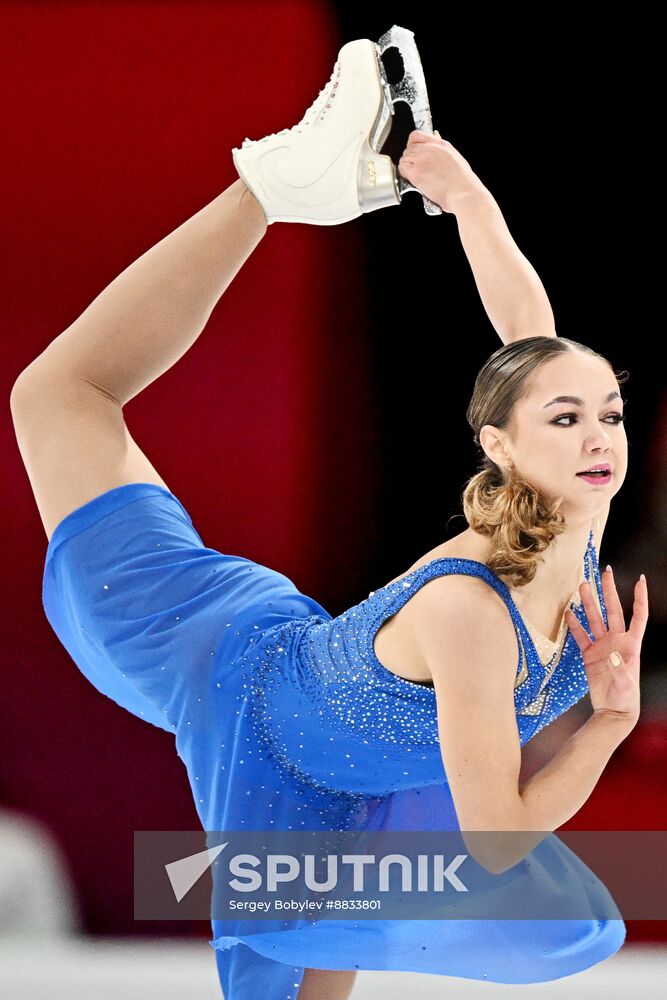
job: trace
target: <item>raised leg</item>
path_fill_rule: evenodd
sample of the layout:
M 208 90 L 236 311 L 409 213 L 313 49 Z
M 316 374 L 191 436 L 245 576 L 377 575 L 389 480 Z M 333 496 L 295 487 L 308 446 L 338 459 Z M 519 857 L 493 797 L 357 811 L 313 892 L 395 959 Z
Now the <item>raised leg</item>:
M 267 224 L 259 204 L 239 178 L 220 195 L 142 255 L 111 282 L 64 332 L 54 339 L 30 367 L 60 378 L 65 374 L 89 381 L 123 406 L 182 357 L 202 331 L 216 303 L 266 231 Z
M 63 516 L 106 490 L 131 482 L 155 482 L 166 485 L 130 436 L 121 407 L 179 360 L 201 333 L 216 303 L 265 233 L 268 225 L 260 205 L 239 178 L 206 206 L 135 261 L 106 287 L 83 313 L 20 374 L 11 393 L 11 406 L 18 443 L 48 538 Z

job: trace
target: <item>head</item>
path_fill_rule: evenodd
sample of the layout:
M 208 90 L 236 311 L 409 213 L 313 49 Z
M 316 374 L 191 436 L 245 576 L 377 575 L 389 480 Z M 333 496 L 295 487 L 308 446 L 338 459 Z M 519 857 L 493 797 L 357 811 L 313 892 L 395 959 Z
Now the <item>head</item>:
M 561 337 L 533 337 L 504 345 L 488 359 L 478 374 L 466 416 L 483 457 L 480 471 L 467 482 L 463 495 L 463 512 L 470 526 L 496 542 L 490 568 L 509 577 L 513 585 L 519 586 L 533 579 L 541 552 L 570 525 L 588 523 L 620 489 L 627 471 L 627 440 L 622 417 L 624 409 L 620 386 L 628 377 L 628 372 L 615 372 L 607 359 L 580 343 Z M 603 463 L 611 465 L 612 475 L 609 484 L 587 481 L 576 474 Z M 577 397 L 581 402 L 553 401 L 562 396 Z

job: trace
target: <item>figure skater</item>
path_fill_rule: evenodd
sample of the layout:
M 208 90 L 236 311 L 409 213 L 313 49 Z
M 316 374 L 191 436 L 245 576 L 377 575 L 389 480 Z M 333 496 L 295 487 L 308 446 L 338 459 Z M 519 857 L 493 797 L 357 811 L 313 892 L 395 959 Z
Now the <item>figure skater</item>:
M 236 167 L 245 175 L 123 271 L 18 377 L 10 401 L 18 442 L 48 540 L 43 583 L 44 613 L 75 663 L 99 690 L 136 715 L 174 735 L 204 830 L 538 831 L 529 866 L 515 842 L 502 853 L 467 835 L 472 857 L 498 880 L 499 891 L 583 893 L 592 901 L 610 901 L 606 888 L 552 833 L 580 810 L 613 753 L 639 720 L 640 649 L 649 611 L 644 575 L 635 585 L 632 620 L 627 628 L 610 567 L 600 576 L 597 557 L 611 502 L 627 475 L 627 445 L 619 377 L 605 358 L 578 342 L 557 336 L 545 289 L 510 235 L 496 201 L 451 143 L 418 127 L 411 133 L 397 169 L 379 151 L 390 115 L 376 44 L 363 38 L 343 46 L 328 85 L 297 126 L 233 150 Z M 461 496 L 468 528 L 423 555 L 406 572 L 335 618 L 277 570 L 205 547 L 188 513 L 132 438 L 123 416 L 123 406 L 174 364 L 195 343 L 216 303 L 274 221 L 332 225 L 403 200 L 398 178 L 455 218 L 485 308 L 503 343 L 477 375 L 467 415 L 483 462 Z M 619 951 L 626 927 L 616 909 L 612 920 L 325 920 L 286 927 L 282 921 L 213 921 L 213 945 L 225 1000 L 348 998 L 357 969 L 394 969 L 509 983 L 542 982 L 577 973 Z M 594 712 L 546 765 L 520 785 L 521 747 L 587 693 Z

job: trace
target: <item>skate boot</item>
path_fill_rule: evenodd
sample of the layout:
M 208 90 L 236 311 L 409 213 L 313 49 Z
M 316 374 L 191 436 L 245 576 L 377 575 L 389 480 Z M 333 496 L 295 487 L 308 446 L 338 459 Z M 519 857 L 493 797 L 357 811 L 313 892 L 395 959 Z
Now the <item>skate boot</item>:
M 240 177 L 261 205 L 268 222 L 298 222 L 319 225 L 336 225 L 381 208 L 400 204 L 405 191 L 418 191 L 402 177 L 390 157 L 380 152 L 391 130 L 395 102 L 402 100 L 410 105 L 416 129 L 433 132 L 424 76 L 413 33 L 395 25 L 376 44 L 367 38 L 350 41 L 341 48 L 329 81 L 298 124 L 257 140 L 245 139 L 241 147 L 232 149 L 234 165 Z M 395 86 L 388 83 L 381 54 L 394 45 L 400 50 L 405 70 L 404 78 Z M 441 214 L 441 208 L 424 197 L 424 207 L 428 214 Z

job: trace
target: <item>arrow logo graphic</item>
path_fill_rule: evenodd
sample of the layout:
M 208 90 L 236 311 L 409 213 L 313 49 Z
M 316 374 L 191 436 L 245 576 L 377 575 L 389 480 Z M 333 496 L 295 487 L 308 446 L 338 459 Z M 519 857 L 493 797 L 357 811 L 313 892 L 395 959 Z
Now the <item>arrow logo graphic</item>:
M 202 851 L 174 862 L 164 865 L 177 901 L 180 902 L 227 845 L 228 841 L 220 846 Z

